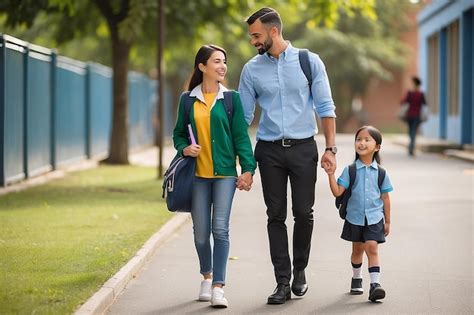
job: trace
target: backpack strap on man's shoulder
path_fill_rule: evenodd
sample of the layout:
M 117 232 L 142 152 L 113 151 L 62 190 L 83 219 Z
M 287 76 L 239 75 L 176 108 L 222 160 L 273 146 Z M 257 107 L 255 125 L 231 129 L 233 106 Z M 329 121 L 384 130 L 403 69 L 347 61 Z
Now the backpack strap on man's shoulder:
M 309 51 L 306 49 L 300 49 L 299 52 L 299 60 L 300 66 L 302 70 L 308 81 L 310 92 L 310 94 L 312 94 L 311 90 L 312 84 L 312 73 L 309 58 Z
M 224 97 L 224 106 L 230 125 L 232 124 L 233 115 L 234 115 L 233 99 L 233 95 L 234 91 L 230 90 L 231 91 L 226 91 L 223 93 Z
M 356 163 L 355 162 L 351 164 L 350 164 L 348 168 L 349 174 L 349 185 L 348 189 L 352 189 L 353 184 L 354 185 L 356 177 L 356 171 L 357 171 L 356 167 Z
M 381 189 L 383 182 L 385 178 L 386 170 L 380 165 L 378 165 L 378 185 L 379 189 Z

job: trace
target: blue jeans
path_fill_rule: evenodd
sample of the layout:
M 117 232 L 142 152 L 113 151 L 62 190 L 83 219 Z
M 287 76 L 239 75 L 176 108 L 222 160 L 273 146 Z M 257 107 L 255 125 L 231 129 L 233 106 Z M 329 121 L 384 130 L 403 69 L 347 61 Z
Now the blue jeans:
M 218 178 L 202 178 L 196 177 L 193 186 L 192 216 L 194 233 L 194 241 L 200 263 L 200 274 L 213 273 L 213 284 L 225 284 L 226 265 L 229 253 L 229 223 L 232 203 L 236 187 L 236 178 L 232 177 Z M 211 249 L 211 231 L 213 238 L 213 249 Z

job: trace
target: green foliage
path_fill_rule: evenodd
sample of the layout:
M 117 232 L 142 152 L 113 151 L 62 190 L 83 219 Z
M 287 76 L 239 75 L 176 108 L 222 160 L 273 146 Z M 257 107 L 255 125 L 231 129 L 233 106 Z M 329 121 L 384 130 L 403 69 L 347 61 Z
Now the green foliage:
M 319 54 L 326 66 L 335 100 L 338 107 L 338 120 L 342 126 L 351 113 L 351 103 L 353 98 L 362 96 L 366 91 L 372 79 L 389 81 L 393 79 L 393 72 L 400 70 L 405 64 L 405 56 L 406 48 L 399 40 L 400 33 L 406 29 L 405 13 L 408 8 L 404 3 L 396 3 L 390 0 L 378 0 L 375 9 L 375 13 L 378 19 L 374 19 L 372 15 L 368 15 L 357 11 L 349 11 L 341 13 L 340 18 L 333 29 L 317 28 L 308 30 L 296 44 L 301 47 L 306 47 Z
M 271 6 L 280 12 L 284 24 L 283 35 L 298 47 L 306 47 L 318 53 L 326 64 L 337 104 L 347 111 L 353 97 L 364 93 L 371 79 L 390 80 L 393 71 L 404 65 L 404 48 L 399 39 L 400 32 L 407 30 L 406 13 L 410 8 L 408 1 L 376 0 L 233 0 L 229 1 L 217 0 L 175 0 L 165 2 L 166 28 L 164 55 L 164 68 L 169 85 L 179 90 L 192 71 L 194 54 L 202 44 L 213 43 L 224 47 L 228 54 L 228 84 L 236 89 L 243 64 L 255 54 L 255 48 L 248 44 L 247 25 L 243 20 L 256 10 L 264 6 Z M 58 45 L 61 53 L 82 60 L 93 60 L 111 66 L 111 54 L 103 51 L 110 51 L 109 32 L 106 21 L 99 11 L 93 1 L 30 0 L 25 2 L 44 9 L 37 17 L 32 27 L 19 32 L 21 38 L 51 47 Z M 130 52 L 130 65 L 132 69 L 147 72 L 156 67 L 157 13 L 156 0 L 129 0 L 127 14 L 119 26 L 121 37 L 134 42 Z M 111 2 L 114 14 L 120 12 L 123 1 L 115 0 Z M 13 21 L 18 21 L 18 12 L 6 16 Z M 12 25 L 7 19 L 5 25 Z
M 38 187 L 0 197 L 0 274 L 0 314 L 70 314 L 128 261 L 132 258 L 145 241 L 154 233 L 170 218 L 171 214 L 166 208 L 159 192 L 160 183 L 156 181 L 154 169 L 141 167 L 103 166 L 96 169 L 70 174 L 64 179 L 54 181 Z

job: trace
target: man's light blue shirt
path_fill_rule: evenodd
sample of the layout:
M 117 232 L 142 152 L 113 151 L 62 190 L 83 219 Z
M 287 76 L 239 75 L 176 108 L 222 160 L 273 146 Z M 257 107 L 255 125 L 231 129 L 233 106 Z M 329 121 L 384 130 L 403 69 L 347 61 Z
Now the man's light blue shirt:
M 389 192 L 393 190 L 388 174 L 386 173 L 385 177 L 380 189 L 378 186 L 378 165 L 376 161 L 373 161 L 371 165 L 367 166 L 363 164 L 360 160 L 356 160 L 356 178 L 352 189 L 352 193 L 347 205 L 347 211 L 346 220 L 355 225 L 364 226 L 365 224 L 365 218 L 367 218 L 368 225 L 376 224 L 384 217 L 383 202 L 379 195 Z M 350 182 L 348 165 L 346 166 L 337 181 L 337 183 L 347 189 Z
M 239 91 L 246 121 L 250 125 L 254 117 L 255 106 L 257 102 L 261 108 L 262 112 L 257 133 L 257 140 L 264 140 L 269 141 L 283 139 L 302 139 L 310 137 L 317 133 L 317 128 L 315 114 L 321 118 L 328 117 L 336 117 L 334 104 L 325 67 L 318 55 L 310 52 L 309 57 L 313 81 L 312 86 L 312 97 L 309 88 L 309 83 L 301 68 L 299 61 L 299 50 L 288 43 L 286 50 L 276 59 L 267 53 L 253 57 L 244 67 L 241 74 L 239 86 Z

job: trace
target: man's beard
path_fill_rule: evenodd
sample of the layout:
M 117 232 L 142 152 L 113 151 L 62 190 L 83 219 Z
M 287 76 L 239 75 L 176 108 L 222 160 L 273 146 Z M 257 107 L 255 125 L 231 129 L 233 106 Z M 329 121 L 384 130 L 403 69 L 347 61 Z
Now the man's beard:
M 258 48 L 258 54 L 263 55 L 265 53 L 272 47 L 273 43 L 273 42 L 271 38 L 269 38 L 263 43 L 261 48 Z

